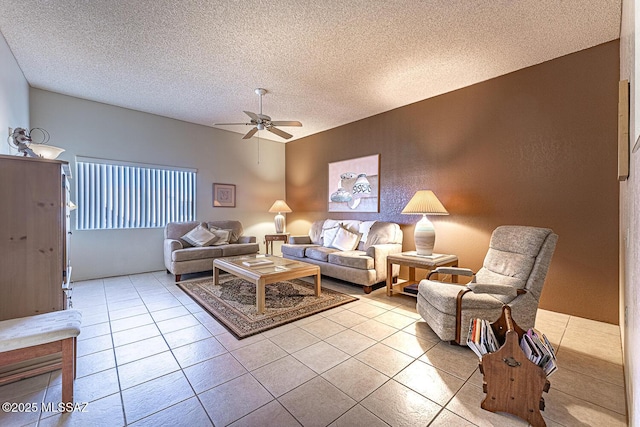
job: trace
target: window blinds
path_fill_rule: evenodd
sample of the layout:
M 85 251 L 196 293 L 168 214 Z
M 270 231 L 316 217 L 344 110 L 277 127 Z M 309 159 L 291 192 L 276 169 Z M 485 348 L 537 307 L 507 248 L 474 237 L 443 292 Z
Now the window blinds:
M 169 222 L 195 220 L 196 171 L 192 169 L 175 168 L 163 166 L 147 165 L 86 158 L 76 158 L 77 170 L 77 203 L 76 226 L 78 230 L 164 227 Z

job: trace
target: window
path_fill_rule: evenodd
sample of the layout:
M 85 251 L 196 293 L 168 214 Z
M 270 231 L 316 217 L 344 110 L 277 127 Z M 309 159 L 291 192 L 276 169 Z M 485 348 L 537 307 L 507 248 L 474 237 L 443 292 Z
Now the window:
M 182 168 L 122 162 L 80 157 L 76 157 L 77 171 L 77 200 L 76 229 L 81 230 L 164 227 L 169 221 L 190 221 L 195 220 L 196 170 Z

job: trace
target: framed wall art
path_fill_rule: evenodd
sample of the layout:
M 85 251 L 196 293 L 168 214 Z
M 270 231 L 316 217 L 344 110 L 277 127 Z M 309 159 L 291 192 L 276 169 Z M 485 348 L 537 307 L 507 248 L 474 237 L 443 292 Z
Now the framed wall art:
M 232 184 L 213 183 L 213 207 L 236 207 L 236 186 Z
M 329 189 L 328 212 L 379 212 L 379 176 L 380 154 L 368 156 L 330 163 L 328 173 Z

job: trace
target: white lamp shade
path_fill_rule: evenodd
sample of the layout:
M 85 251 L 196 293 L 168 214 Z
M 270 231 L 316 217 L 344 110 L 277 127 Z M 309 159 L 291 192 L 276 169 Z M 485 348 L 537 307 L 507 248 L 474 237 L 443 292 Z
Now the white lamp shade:
M 269 210 L 270 213 L 277 213 L 274 219 L 276 233 L 280 234 L 284 232 L 285 219 L 281 212 L 288 213 L 292 212 L 291 208 L 288 206 L 284 200 L 276 200 Z
M 61 153 L 65 151 L 64 149 L 50 145 L 33 143 L 29 145 L 30 149 L 39 156 L 46 159 L 56 159 Z
M 402 214 L 421 214 L 423 217 L 416 225 L 414 232 L 414 237 L 417 255 L 426 256 L 432 256 L 435 243 L 435 230 L 433 225 L 425 215 L 448 215 L 448 213 L 442 204 L 431 190 L 419 190 L 412 198 L 403 210 Z

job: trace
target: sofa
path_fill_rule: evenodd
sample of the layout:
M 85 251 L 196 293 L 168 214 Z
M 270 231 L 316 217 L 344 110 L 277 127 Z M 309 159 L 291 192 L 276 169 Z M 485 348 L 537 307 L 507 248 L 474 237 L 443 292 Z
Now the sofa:
M 402 245 L 403 233 L 398 224 L 389 222 L 377 221 L 342 220 L 325 219 L 313 222 L 307 236 L 290 236 L 288 244 L 283 244 L 281 248 L 284 258 L 296 260 L 318 265 L 321 270 L 321 274 L 363 286 L 364 293 L 370 293 L 374 284 L 385 281 L 387 277 L 387 255 L 402 252 Z M 394 264 L 392 277 L 396 278 L 399 274 L 399 266 Z
M 214 258 L 230 256 L 253 254 L 260 250 L 255 236 L 243 236 L 243 227 L 239 221 L 230 220 L 201 222 L 197 221 L 185 222 L 169 222 L 164 229 L 164 261 L 167 272 L 175 275 L 175 282 L 180 281 L 182 274 L 193 273 L 212 270 Z

